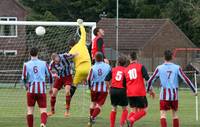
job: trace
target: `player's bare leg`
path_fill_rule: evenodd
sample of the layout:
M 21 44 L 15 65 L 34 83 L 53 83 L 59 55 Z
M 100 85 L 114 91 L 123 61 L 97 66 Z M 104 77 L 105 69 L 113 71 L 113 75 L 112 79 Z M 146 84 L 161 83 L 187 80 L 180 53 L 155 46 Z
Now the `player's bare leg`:
M 28 106 L 27 109 L 27 121 L 28 127 L 33 127 L 33 126 L 34 116 L 33 118 L 34 107 L 32 107 Z
M 173 127 L 179 127 L 179 119 L 177 113 L 177 111 L 173 110 L 172 111 L 173 123 Z
M 70 85 L 66 85 L 65 87 L 66 97 L 66 110 L 64 115 L 65 117 L 69 117 L 70 115 L 70 104 L 71 100 L 70 91 L 71 86 Z
M 55 108 L 56 98 L 58 91 L 58 89 L 54 88 L 53 89 L 53 90 L 50 101 L 51 107 L 51 111 L 46 114 L 49 116 L 51 116 L 55 114 Z
M 112 109 L 110 113 L 110 127 L 115 127 L 115 123 L 117 111 L 117 106 L 112 106 Z
M 40 127 L 46 127 L 47 119 L 48 115 L 47 117 L 47 108 L 40 108 L 41 118 L 41 122 Z
M 166 111 L 165 110 L 161 110 L 160 113 L 160 123 L 161 127 L 167 127 L 166 115 Z
M 122 112 L 120 120 L 120 127 L 124 127 L 122 126 L 124 125 L 126 120 L 127 120 L 128 112 L 128 110 L 126 106 L 123 106 L 122 108 Z

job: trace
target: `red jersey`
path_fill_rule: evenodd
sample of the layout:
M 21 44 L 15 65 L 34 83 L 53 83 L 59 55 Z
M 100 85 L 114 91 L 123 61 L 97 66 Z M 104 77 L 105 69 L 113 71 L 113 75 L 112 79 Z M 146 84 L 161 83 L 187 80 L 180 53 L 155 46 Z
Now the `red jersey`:
M 95 59 L 95 55 L 97 51 L 98 53 L 98 40 L 103 38 L 100 38 L 102 37 L 96 36 L 93 41 L 92 44 L 92 49 L 91 54 L 92 52 L 92 59 Z M 104 52 L 104 50 L 105 46 L 103 42 L 102 41 L 102 45 L 103 43 L 101 51 L 104 55 L 105 50 Z
M 125 77 L 124 70 L 125 72 L 125 68 L 126 67 L 118 66 L 112 69 L 112 79 L 111 84 L 112 82 L 111 87 L 118 88 L 124 88 L 123 83 L 125 82 L 123 82 Z
M 131 63 L 125 70 L 126 85 L 127 91 L 127 95 L 128 97 L 135 96 L 146 96 L 146 92 L 145 85 L 143 77 L 142 70 L 143 65 L 139 63 Z

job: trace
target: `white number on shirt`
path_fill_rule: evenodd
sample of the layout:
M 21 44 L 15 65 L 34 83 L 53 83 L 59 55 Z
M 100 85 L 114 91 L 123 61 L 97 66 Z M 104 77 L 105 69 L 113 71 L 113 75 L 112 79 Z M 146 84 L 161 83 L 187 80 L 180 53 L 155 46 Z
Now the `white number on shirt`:
M 130 80 L 138 78 L 137 77 L 137 72 L 135 68 L 132 69 L 128 71 L 128 72 Z
M 117 71 L 117 73 L 115 79 L 117 81 L 121 81 L 122 77 L 122 71 Z

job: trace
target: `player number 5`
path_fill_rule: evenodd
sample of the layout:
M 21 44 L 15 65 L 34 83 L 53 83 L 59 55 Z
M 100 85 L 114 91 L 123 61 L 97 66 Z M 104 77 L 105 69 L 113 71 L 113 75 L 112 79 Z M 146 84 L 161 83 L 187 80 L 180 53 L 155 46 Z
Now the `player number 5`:
M 121 71 L 117 71 L 116 78 L 115 76 L 116 81 L 121 81 L 122 77 L 122 72 Z
M 130 79 L 130 80 L 138 78 L 137 77 L 137 72 L 135 68 L 132 69 L 128 71 L 128 72 Z

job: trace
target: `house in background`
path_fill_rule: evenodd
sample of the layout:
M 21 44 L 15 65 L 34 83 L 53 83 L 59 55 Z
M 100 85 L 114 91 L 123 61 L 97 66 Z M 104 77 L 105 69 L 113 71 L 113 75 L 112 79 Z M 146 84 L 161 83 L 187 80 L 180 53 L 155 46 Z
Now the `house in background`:
M 119 19 L 119 52 L 123 54 L 128 54 L 133 51 L 135 51 L 139 53 L 140 61 L 147 67 L 149 71 L 153 71 L 157 65 L 162 63 L 163 61 L 163 54 L 164 50 L 169 49 L 173 50 L 176 48 L 194 48 L 196 47 L 178 27 L 169 19 Z M 97 24 L 97 26 L 103 28 L 105 32 L 104 40 L 107 48 L 115 50 L 116 48 L 116 20 L 111 18 L 102 18 Z M 176 57 L 175 62 L 182 65 L 184 68 L 192 59 L 193 53 L 191 52 L 179 52 Z
M 10 61 L 11 59 L 13 64 L 14 62 L 15 58 L 19 60 L 21 58 L 21 54 L 23 54 L 25 50 L 26 45 L 25 44 L 25 28 L 24 26 L 6 25 L 0 25 L 0 57 L 1 63 L 0 70 L 8 69 L 4 66 L 12 63 Z M 21 21 L 25 20 L 26 15 L 27 13 L 25 9 L 15 0 L 0 0 L 0 21 L 16 21 L 20 20 Z M 13 65 L 14 66 L 9 66 L 9 70 L 10 69 L 15 66 Z
M 14 70 L 21 69 L 21 63 L 24 55 L 26 51 L 25 26 L 7 25 L 0 25 L 0 68 L 0 72 L 4 73 L 3 74 L 4 77 L 6 73 L 1 71 L 5 70 Z M 16 0 L 0 0 L 0 21 L 24 21 L 27 14 L 27 12 L 24 8 L 24 7 L 19 4 Z M 9 77 L 7 77 L 3 78 L 1 74 L 1 79 L 5 79 Z

